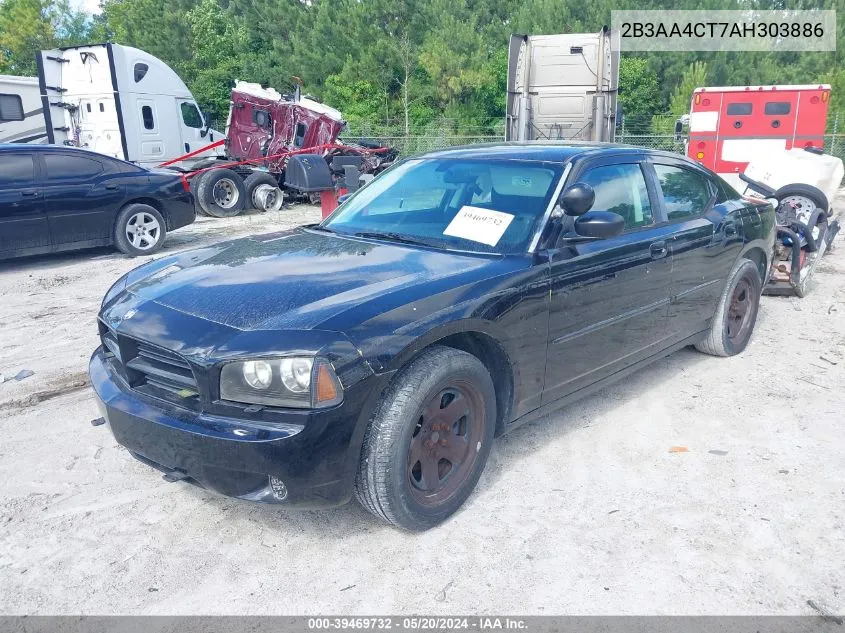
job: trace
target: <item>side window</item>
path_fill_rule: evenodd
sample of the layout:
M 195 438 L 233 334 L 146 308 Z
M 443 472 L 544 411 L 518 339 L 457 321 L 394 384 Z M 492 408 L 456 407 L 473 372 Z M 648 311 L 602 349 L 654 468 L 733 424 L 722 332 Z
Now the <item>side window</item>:
M 766 102 L 764 109 L 764 113 L 767 115 L 788 115 L 790 112 L 790 102 Z
M 23 121 L 25 118 L 22 104 L 22 100 L 20 96 L 15 94 L 0 94 L 0 122 L 19 121 Z
M 259 127 L 266 129 L 270 129 L 271 125 L 271 119 L 269 111 L 265 109 L 253 109 L 252 114 L 253 122 Z
M 148 130 L 155 130 L 155 124 L 153 111 L 151 106 L 147 105 L 143 105 L 141 111 L 144 128 Z
M 149 68 L 147 64 L 140 62 L 134 64 L 133 73 L 134 71 L 134 81 L 137 83 L 141 81 L 145 77 L 147 73 Z
M 595 201 L 592 209 L 617 213 L 625 218 L 625 228 L 636 228 L 653 224 L 653 215 L 643 172 L 638 164 L 619 164 L 593 168 L 584 173 L 578 180 L 590 185 L 595 191 Z
M 665 165 L 655 164 L 654 166 L 662 191 L 669 220 L 695 215 L 704 212 L 711 197 L 710 189 L 704 176 L 687 169 Z
M 296 127 L 296 131 L 294 141 L 294 145 L 297 147 L 302 147 L 307 130 L 307 125 L 304 123 L 298 123 Z
M 22 186 L 34 182 L 34 161 L 32 155 L 28 154 L 6 153 L 0 153 L 0 187 L 10 185 Z
M 203 128 L 203 123 L 201 115 L 196 105 L 188 102 L 181 102 L 180 108 L 183 121 L 186 126 L 193 128 Z
M 92 158 L 61 153 L 62 154 L 48 154 L 44 155 L 46 170 L 46 176 L 47 180 L 54 180 L 75 179 L 77 180 L 88 179 L 99 174 L 103 171 L 103 166 L 101 162 Z
M 732 103 L 727 105 L 727 109 L 726 114 L 730 116 L 747 116 L 752 114 L 752 103 Z

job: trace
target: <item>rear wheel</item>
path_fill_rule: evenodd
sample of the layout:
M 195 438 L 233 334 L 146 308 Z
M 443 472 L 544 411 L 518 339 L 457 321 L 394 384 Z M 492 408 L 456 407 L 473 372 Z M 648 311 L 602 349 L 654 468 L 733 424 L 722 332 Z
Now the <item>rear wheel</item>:
M 160 213 L 154 208 L 145 204 L 136 203 L 129 205 L 119 213 L 115 226 L 114 243 L 120 251 L 130 256 L 149 255 L 159 250 L 163 244 L 166 237 L 166 223 Z
M 195 208 L 200 215 L 209 216 L 209 215 L 199 202 L 198 191 L 199 185 L 203 177 L 207 175 L 210 172 L 202 172 L 195 175 L 189 179 L 189 184 L 190 190 L 194 197 Z
M 496 417 L 495 391 L 491 378 L 483 364 L 474 356 L 460 350 L 437 346 L 428 350 L 399 372 L 378 406 L 366 435 L 356 481 L 356 496 L 366 509 L 385 522 L 410 530 L 424 530 L 439 524 L 460 508 L 475 486 L 486 463 L 492 443 Z
M 216 217 L 231 217 L 237 215 L 243 210 L 246 199 L 246 192 L 243 181 L 237 173 L 229 169 L 222 168 L 210 170 L 204 173 L 196 187 L 198 201 L 200 205 L 207 214 Z
M 249 175 L 244 182 L 246 193 L 247 204 L 252 208 L 262 211 L 275 211 L 281 208 L 283 201 L 283 195 L 276 179 L 268 173 L 258 171 Z
M 751 337 L 758 313 L 760 298 L 762 290 L 760 276 L 755 263 L 743 258 L 735 267 L 722 294 L 707 337 L 694 345 L 698 350 L 713 355 L 726 357 L 740 353 L 745 349 Z

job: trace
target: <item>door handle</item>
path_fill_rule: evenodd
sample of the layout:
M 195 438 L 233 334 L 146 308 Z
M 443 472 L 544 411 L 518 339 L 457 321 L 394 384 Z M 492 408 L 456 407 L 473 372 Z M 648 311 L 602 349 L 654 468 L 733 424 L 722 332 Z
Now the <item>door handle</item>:
M 190 150 L 190 144 L 188 143 L 186 143 L 184 144 L 185 152 L 188 153 L 192 150 Z
M 38 194 L 37 190 L 24 190 L 20 192 L 22 196 L 29 197 L 34 197 L 38 195 Z
M 105 189 L 110 190 L 117 190 L 119 189 L 119 185 L 115 184 L 106 184 L 105 187 Z
M 650 244 L 649 248 L 651 259 L 659 259 L 665 257 L 668 253 L 668 249 L 665 241 L 660 241 Z

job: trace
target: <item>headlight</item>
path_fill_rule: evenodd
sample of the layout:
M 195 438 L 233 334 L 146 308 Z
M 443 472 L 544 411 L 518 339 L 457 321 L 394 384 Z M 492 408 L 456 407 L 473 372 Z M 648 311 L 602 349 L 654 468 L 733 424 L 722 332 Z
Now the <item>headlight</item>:
M 335 405 L 342 401 L 343 394 L 342 387 L 330 363 L 323 360 L 306 357 L 288 357 L 275 359 L 260 359 L 232 362 L 223 366 L 220 377 L 220 399 L 243 403 L 282 407 L 309 408 L 322 408 Z

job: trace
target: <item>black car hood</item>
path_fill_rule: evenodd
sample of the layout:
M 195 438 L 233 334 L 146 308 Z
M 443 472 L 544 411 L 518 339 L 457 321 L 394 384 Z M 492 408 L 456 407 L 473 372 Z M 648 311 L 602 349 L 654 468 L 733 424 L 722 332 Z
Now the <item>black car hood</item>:
M 144 278 L 142 267 L 136 276 L 142 279 L 129 285 L 128 291 L 137 297 L 138 310 L 149 301 L 192 316 L 242 330 L 271 329 L 312 329 L 341 312 L 426 282 L 469 273 L 472 277 L 498 260 L 375 241 L 355 239 L 328 233 L 299 228 L 290 231 L 234 241 L 211 249 L 209 257 L 180 259 L 178 263 L 162 268 L 157 266 L 154 274 Z

